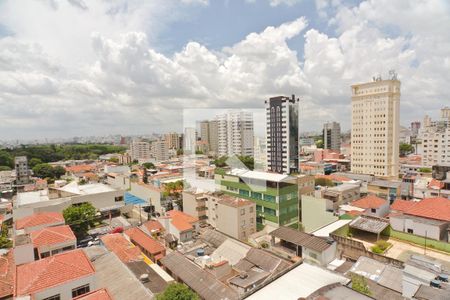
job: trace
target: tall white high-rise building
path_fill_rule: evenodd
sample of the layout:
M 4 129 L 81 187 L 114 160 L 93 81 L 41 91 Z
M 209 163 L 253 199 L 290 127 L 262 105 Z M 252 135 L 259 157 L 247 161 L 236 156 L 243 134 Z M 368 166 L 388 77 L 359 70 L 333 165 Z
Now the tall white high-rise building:
M 284 174 L 296 173 L 299 169 L 299 129 L 298 125 L 299 119 L 298 111 L 299 107 L 299 99 L 292 95 L 292 97 L 279 96 L 271 98 L 267 101 L 265 101 L 266 113 L 267 145 L 267 168 L 269 171 Z
M 218 148 L 218 155 L 221 156 L 227 155 L 228 156 L 234 155 L 253 156 L 253 147 L 254 131 L 253 114 L 249 112 L 228 112 L 216 117 L 217 124 Z
M 197 137 L 197 133 L 195 128 L 191 127 L 186 127 L 185 130 L 183 140 L 184 144 L 183 151 L 185 155 L 193 154 L 195 153 Z
M 370 82 L 361 84 L 356 84 L 351 86 L 352 92 L 352 122 L 351 145 L 352 154 L 351 161 L 351 168 L 352 172 L 360 174 L 370 174 L 382 177 L 397 177 L 399 168 L 399 148 L 400 110 L 400 90 L 401 82 L 397 80 L 396 73 L 390 73 L 391 78 L 387 80 L 383 80 L 379 77 Z

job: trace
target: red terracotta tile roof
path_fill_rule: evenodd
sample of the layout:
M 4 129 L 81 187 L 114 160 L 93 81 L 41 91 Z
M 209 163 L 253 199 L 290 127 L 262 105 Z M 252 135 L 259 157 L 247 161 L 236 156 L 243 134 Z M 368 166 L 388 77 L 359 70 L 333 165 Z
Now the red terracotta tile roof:
M 76 238 L 74 234 L 69 225 L 63 225 L 61 226 L 49 227 L 39 230 L 31 232 L 31 239 L 33 243 L 34 247 L 40 248 L 39 247 L 52 245 L 59 244 L 72 241 L 76 244 Z
M 365 209 L 378 208 L 387 203 L 387 201 L 386 200 L 373 195 L 369 195 L 365 197 L 355 201 L 351 202 L 351 205 L 357 207 Z
M 16 268 L 15 264 L 14 259 L 13 251 L 11 250 L 6 254 L 1 256 L 0 259 L 0 298 L 14 295 L 14 288 Z
M 174 210 L 172 210 L 167 212 L 168 216 L 171 218 L 171 222 L 180 232 L 185 231 L 192 230 L 193 228 L 193 224 L 197 222 L 198 222 L 198 218 L 192 216 L 180 211 Z
M 146 188 L 157 192 L 161 192 L 162 190 L 159 188 L 151 184 L 146 184 L 142 182 L 138 182 L 138 184 Z
M 17 265 L 16 296 L 31 295 L 37 292 L 85 277 L 90 276 L 95 274 L 95 270 L 89 259 L 82 249 L 75 250 L 62 253 L 36 261 L 18 266 Z
M 95 169 L 95 166 L 93 165 L 75 165 L 73 166 L 69 166 L 65 167 L 65 170 L 68 172 L 76 173 L 87 172 L 91 171 Z
M 406 214 L 426 218 L 439 220 L 446 221 L 450 222 L 450 200 L 442 197 L 438 197 L 434 198 L 426 198 L 417 203 L 412 207 L 404 212 Z
M 146 234 L 141 230 L 138 228 L 130 228 L 124 232 L 136 246 L 140 246 L 151 254 L 154 255 L 159 254 L 157 253 L 162 252 L 166 249 L 161 244 Z
M 105 288 L 97 290 L 96 290 L 92 292 L 82 295 L 73 299 L 74 300 L 113 300 L 113 299 Z
M 444 183 L 438 180 L 434 179 L 432 179 L 428 185 L 429 188 L 436 189 L 443 189 L 444 187 Z
M 319 174 L 314 176 L 316 177 L 314 178 L 323 178 L 328 179 L 332 181 L 342 182 L 351 181 L 351 179 L 347 177 L 343 176 L 335 175 L 336 174 L 326 175 Z
M 396 199 L 391 206 L 391 210 L 393 210 L 402 212 L 406 211 L 414 206 L 417 202 L 407 200 L 397 199 Z
M 150 233 L 155 232 L 159 232 L 164 230 L 164 228 L 159 221 L 155 220 L 152 220 L 148 221 L 143 224 Z
M 131 244 L 122 234 L 118 233 L 113 233 L 115 234 L 110 234 L 102 236 L 101 239 L 102 241 L 109 250 L 116 254 L 121 261 L 125 263 L 141 260 L 141 252 L 139 248 Z
M 41 213 L 36 213 L 30 216 L 29 216 L 16 220 L 15 225 L 16 225 L 16 229 L 21 229 L 38 226 L 44 225 L 48 225 L 50 226 L 56 223 L 60 223 L 65 221 L 64 220 L 63 216 L 61 213 L 53 212 L 39 212 Z

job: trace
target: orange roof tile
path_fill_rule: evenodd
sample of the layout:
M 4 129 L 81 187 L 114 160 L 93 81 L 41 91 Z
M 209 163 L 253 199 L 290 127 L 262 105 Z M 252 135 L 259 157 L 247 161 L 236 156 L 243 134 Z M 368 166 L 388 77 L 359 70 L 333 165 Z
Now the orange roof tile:
M 157 232 L 164 230 L 164 228 L 159 221 L 155 220 L 151 220 L 149 221 L 148 221 L 143 224 L 147 229 L 150 233 L 154 231 Z
M 137 228 L 131 228 L 123 232 L 131 239 L 134 244 L 143 248 L 151 254 L 159 254 L 157 253 L 162 252 L 166 249 L 161 244 L 143 232 L 141 229 Z
M 61 213 L 53 212 L 39 212 L 41 213 L 36 213 L 32 215 L 16 220 L 16 229 L 21 229 L 38 226 L 44 225 L 48 225 L 51 226 L 52 224 L 64 222 L 64 219 L 62 214 Z
M 335 175 L 334 174 L 326 175 L 319 174 L 314 176 L 316 177 L 314 178 L 323 178 L 328 179 L 334 181 L 342 182 L 351 181 L 351 179 L 347 177 L 343 176 Z
M 450 200 L 442 197 L 438 197 L 434 198 L 426 198 L 417 203 L 409 209 L 404 212 L 406 214 L 421 217 L 439 220 L 446 221 L 450 222 Z
M 432 179 L 428 185 L 429 188 L 436 189 L 443 189 L 444 187 L 444 183 L 438 180 L 434 179 Z
M 168 216 L 171 218 L 171 222 L 180 232 L 185 231 L 192 230 L 193 228 L 193 224 L 197 222 L 198 222 L 198 218 L 192 216 L 180 211 L 174 210 L 172 210 L 167 212 Z
M 378 208 L 387 203 L 388 202 L 384 199 L 380 198 L 373 195 L 370 195 L 355 201 L 351 202 L 351 205 L 357 207 L 365 209 Z
M 101 237 L 102 241 L 108 249 L 117 255 L 122 262 L 127 263 L 133 261 L 141 260 L 141 252 L 139 248 L 132 245 L 122 234 L 118 233 L 108 234 Z
M 82 295 L 73 299 L 74 300 L 111 300 L 113 299 L 105 288 L 97 290 L 96 290 L 92 292 Z
M 62 253 L 33 262 L 17 266 L 16 294 L 17 296 L 28 295 L 32 295 L 37 292 L 85 277 L 90 276 L 95 274 L 95 269 L 82 249 L 75 250 Z
M 91 171 L 95 169 L 95 166 L 93 165 L 76 165 L 72 166 L 69 166 L 65 167 L 65 169 L 67 172 L 78 173 Z
M 155 186 L 151 184 L 146 184 L 142 182 L 138 182 L 138 184 L 144 187 L 157 192 L 161 192 L 162 190 Z
M 0 298 L 10 296 L 14 294 L 14 289 L 15 277 L 16 267 L 15 265 L 13 252 L 11 249 L 7 254 L 0 257 Z
M 397 199 L 396 199 L 391 206 L 391 210 L 393 210 L 403 212 L 413 207 L 417 202 L 407 200 Z
M 34 247 L 40 248 L 39 247 L 52 245 L 59 244 L 67 242 L 72 241 L 76 243 L 76 238 L 74 234 L 69 225 L 63 225 L 61 226 L 49 227 L 39 230 L 31 232 L 31 239 L 33 243 Z

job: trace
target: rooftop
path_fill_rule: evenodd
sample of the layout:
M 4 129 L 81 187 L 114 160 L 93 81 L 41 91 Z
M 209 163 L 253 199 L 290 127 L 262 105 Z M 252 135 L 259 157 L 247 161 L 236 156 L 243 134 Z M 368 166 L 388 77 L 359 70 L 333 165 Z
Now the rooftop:
M 75 165 L 73 166 L 69 166 L 65 167 L 66 172 L 78 173 L 91 171 L 95 169 L 95 166 L 93 165 Z
M 192 216 L 183 212 L 176 210 L 171 210 L 167 212 L 167 215 L 172 219 L 171 221 L 174 226 L 180 231 L 185 231 L 194 229 L 193 228 L 193 224 L 197 222 L 198 222 L 198 218 Z
M 13 252 L 12 250 L 9 250 L 7 254 L 1 256 L 0 259 L 0 298 L 11 296 L 14 294 L 14 286 L 16 269 Z
M 50 226 L 56 224 L 60 223 L 64 223 L 65 221 L 62 214 L 61 213 L 53 212 L 40 212 L 29 216 L 19 219 L 15 222 L 16 228 L 17 229 L 24 229 L 26 228 L 39 226 L 46 225 Z
M 156 272 L 146 263 L 143 261 L 135 261 L 126 263 L 127 267 L 132 271 L 137 278 L 144 274 L 147 274 L 149 278 L 149 281 L 142 284 L 149 289 L 154 293 L 158 293 L 163 292 L 167 285 L 167 282 Z
M 413 206 L 405 211 L 403 212 L 406 214 L 415 216 L 420 217 L 433 219 L 445 221 L 450 222 L 450 200 L 442 197 L 435 198 L 426 198 L 418 202 Z
M 162 264 L 167 268 L 177 277 L 178 277 L 204 299 L 209 300 L 226 299 L 230 300 L 239 298 L 237 292 L 224 284 L 217 279 L 211 274 L 199 267 L 181 254 L 175 251 L 169 254 L 165 257 L 161 259 Z
M 101 239 L 104 244 L 106 248 L 115 253 L 120 260 L 125 263 L 133 261 L 142 259 L 142 257 L 140 249 L 131 244 L 122 234 L 118 233 L 108 234 L 101 237 Z
M 391 210 L 394 210 L 403 212 L 408 210 L 414 206 L 417 202 L 408 200 L 396 199 L 391 206 Z
M 233 207 L 241 207 L 250 205 L 254 205 L 254 202 L 244 199 L 224 194 L 220 196 L 219 197 L 220 200 L 218 202 L 221 204 Z
M 302 263 L 277 279 L 253 293 L 246 299 L 253 300 L 271 300 L 275 299 L 292 300 L 296 300 L 303 297 L 308 297 L 308 296 L 321 288 L 334 283 L 346 284 L 350 281 L 345 277 L 317 266 L 306 263 Z
M 62 187 L 56 189 L 58 190 L 66 192 L 77 195 L 90 195 L 108 192 L 116 191 L 115 189 L 107 185 L 101 183 L 97 183 L 80 185 L 76 182 L 74 181 Z
M 164 228 L 159 221 L 155 220 L 151 220 L 146 222 L 142 225 L 149 231 L 149 233 L 155 232 L 159 232 L 164 230 Z
M 84 252 L 80 249 L 54 255 L 50 257 L 29 263 L 17 266 L 17 272 L 16 293 L 18 296 L 29 295 L 53 287 L 63 284 L 67 282 L 76 280 L 83 277 L 90 276 L 95 274 L 95 269 Z
M 353 228 L 368 232 L 375 233 L 377 234 L 382 232 L 383 230 L 389 226 L 388 222 L 382 219 L 374 217 L 368 216 L 360 216 L 350 222 L 349 225 L 352 229 Z
M 330 233 L 331 233 L 344 226 L 351 222 L 351 220 L 338 220 L 321 228 L 311 233 L 315 236 L 322 237 L 329 237 Z
M 276 182 L 280 182 L 291 179 L 295 179 L 295 178 L 288 175 L 273 173 L 257 171 L 253 171 L 242 169 L 233 169 L 226 174 L 230 175 L 239 176 L 239 177 L 252 179 L 269 181 Z
M 380 180 L 376 179 L 378 180 L 374 180 L 368 184 L 370 185 L 382 187 L 391 188 L 398 188 L 401 186 L 401 182 L 397 181 Z
M 48 190 L 46 189 L 44 190 L 34 191 L 19 193 L 17 193 L 16 202 L 18 206 L 21 206 L 29 204 L 41 202 L 50 200 Z
M 365 209 L 372 209 L 372 208 L 376 209 L 388 203 L 386 200 L 373 195 L 369 195 L 365 197 L 351 202 L 351 205 L 357 207 Z
M 74 234 L 69 225 L 63 225 L 59 226 L 49 227 L 31 232 L 31 239 L 33 244 L 36 248 L 69 242 L 73 242 L 76 243 L 76 238 Z
M 129 228 L 131 229 L 127 229 L 124 233 L 131 239 L 133 243 L 136 243 L 150 253 L 155 255 L 165 250 L 164 246 L 143 232 L 141 229 L 137 228 Z
M 303 232 L 287 227 L 279 227 L 270 233 L 271 236 L 275 237 L 293 244 L 321 252 L 322 252 L 332 245 L 325 239 Z

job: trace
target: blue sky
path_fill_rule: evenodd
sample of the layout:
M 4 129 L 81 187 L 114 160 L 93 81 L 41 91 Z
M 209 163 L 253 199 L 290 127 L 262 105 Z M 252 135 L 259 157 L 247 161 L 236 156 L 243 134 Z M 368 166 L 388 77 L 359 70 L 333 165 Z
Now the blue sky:
M 407 126 L 411 121 L 422 120 L 426 113 L 437 119 L 440 108 L 449 103 L 450 82 L 450 3 L 445 0 L 367 0 L 363 1 L 327 0 L 228 0 L 111 0 L 69 0 L 23 1 L 1 0 L 0 6 L 0 117 L 2 124 L 0 139 L 73 136 L 91 134 L 124 134 L 181 131 L 183 109 L 262 108 L 265 99 L 272 96 L 295 94 L 303 99 L 301 109 L 301 128 L 306 131 L 320 130 L 324 122 L 339 121 L 344 130 L 350 129 L 350 84 L 367 81 L 379 74 L 386 78 L 389 70 L 396 69 L 402 83 L 401 124 Z

